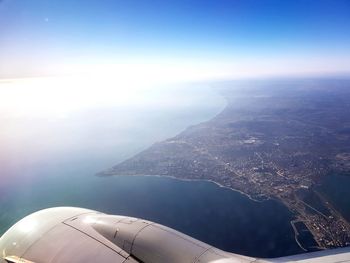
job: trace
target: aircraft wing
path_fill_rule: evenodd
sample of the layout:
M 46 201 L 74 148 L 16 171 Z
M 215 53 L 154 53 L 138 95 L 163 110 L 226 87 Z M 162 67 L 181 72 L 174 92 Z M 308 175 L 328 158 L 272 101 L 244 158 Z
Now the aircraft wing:
M 299 262 L 312 263 L 350 262 L 350 248 L 339 249 L 303 254 L 287 257 L 272 259 L 258 259 L 226 252 L 211 246 L 168 227 L 145 220 L 121 216 L 108 215 L 94 211 L 80 208 L 61 207 L 43 210 L 26 217 L 9 229 L 0 239 L 0 263 L 80 263 L 101 262 L 106 263 L 111 262 L 116 263 L 120 262 L 131 263 L 141 262 L 146 263 L 202 263 L 206 262 L 221 263 L 234 263 Z

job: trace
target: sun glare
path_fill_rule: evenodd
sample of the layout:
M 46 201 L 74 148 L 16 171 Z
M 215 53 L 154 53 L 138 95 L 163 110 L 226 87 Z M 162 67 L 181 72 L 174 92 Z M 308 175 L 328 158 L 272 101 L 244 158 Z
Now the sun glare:
M 71 111 L 92 107 L 115 105 L 121 106 L 127 103 L 133 103 L 151 86 L 143 80 L 137 78 L 127 82 L 125 77 L 121 78 L 104 75 L 97 77 L 86 76 L 64 77 L 33 78 L 23 79 L 14 79 L 0 82 L 0 112 L 6 116 L 36 116 L 55 115 L 59 116 Z
M 16 79 L 7 81 L 0 84 L 0 91 L 1 95 L 0 102 L 1 112 L 11 116 L 20 116 L 24 115 L 35 116 L 40 115 L 63 114 L 70 111 L 89 106 L 93 106 L 92 104 L 100 103 L 102 98 L 101 94 L 106 94 L 100 88 L 95 81 L 93 81 L 81 78 L 63 77 L 60 78 L 56 77 L 54 78 L 44 78 Z
M 154 96 L 169 83 L 196 80 L 208 76 L 207 71 L 203 68 L 191 66 L 146 64 L 121 64 L 119 65 L 71 65 L 67 70 L 67 75 L 60 77 L 52 77 L 32 78 L 10 79 L 0 81 L 0 114 L 13 117 L 26 116 L 44 116 L 48 115 L 63 116 L 68 112 L 79 110 L 91 107 L 111 106 L 140 105 L 146 97 Z

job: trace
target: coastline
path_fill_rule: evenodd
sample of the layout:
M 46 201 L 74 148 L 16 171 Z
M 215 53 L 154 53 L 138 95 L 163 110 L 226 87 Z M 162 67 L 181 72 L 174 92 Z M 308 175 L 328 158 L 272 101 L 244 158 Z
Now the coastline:
M 220 187 L 221 188 L 225 188 L 239 193 L 245 196 L 251 200 L 255 202 L 259 202 L 259 203 L 270 200 L 276 200 L 269 197 L 264 196 L 265 199 L 259 200 L 240 190 L 233 188 L 225 186 L 219 183 L 212 180 L 206 179 L 194 179 L 178 178 L 174 176 L 164 175 L 147 175 L 143 174 L 125 175 L 120 175 L 104 173 L 102 172 L 103 173 L 98 173 L 94 176 L 101 177 L 110 177 L 125 176 L 148 177 L 163 178 L 161 177 L 169 178 L 174 180 L 192 182 L 190 181 L 197 182 L 205 182 L 212 183 Z
M 216 184 L 221 188 L 227 188 L 248 197 L 251 201 L 262 202 L 271 199 L 283 204 L 295 218 L 303 222 L 320 249 L 348 245 L 347 237 L 338 230 L 350 229 L 349 225 L 333 206 L 328 205 L 328 200 L 318 199 L 312 200 L 313 192 L 305 190 L 311 188 L 315 183 L 329 168 L 329 163 L 318 158 L 319 155 L 329 156 L 328 152 L 322 147 L 319 152 L 310 151 L 311 146 L 318 150 L 317 139 L 307 144 L 308 134 L 314 134 L 312 119 L 305 118 L 305 123 L 297 121 L 289 123 L 289 117 L 294 117 L 294 111 L 289 111 L 280 119 L 278 109 L 270 108 L 266 101 L 261 101 L 261 109 L 269 109 L 268 113 L 260 115 L 253 108 L 251 113 L 247 107 L 247 114 L 237 117 L 236 108 L 228 105 L 218 114 L 206 122 L 195 127 L 190 127 L 175 137 L 157 144 L 108 170 L 96 175 L 101 176 L 143 176 L 164 177 L 184 181 L 204 181 Z M 301 94 L 297 99 L 290 99 L 292 110 L 295 102 L 303 102 L 308 95 Z M 319 207 L 325 208 L 334 217 L 329 217 L 315 208 L 318 201 Z M 295 230 L 293 221 L 289 223 L 293 226 L 296 241 L 301 249 L 305 249 L 298 239 L 299 232 Z M 297 104 L 297 109 L 304 115 L 303 104 Z M 239 163 L 233 157 L 241 154 L 245 153 Z M 243 176 L 236 179 L 229 179 L 230 174 Z M 293 128 L 294 132 L 290 133 L 281 127 Z M 305 152 L 305 157 L 301 158 L 297 151 Z M 258 155 L 259 151 L 264 152 L 264 156 Z M 168 157 L 164 157 L 164 153 L 168 153 Z M 320 123 L 327 127 L 327 123 Z M 322 114 L 324 110 L 317 111 Z M 311 128 L 304 130 L 305 126 Z M 283 142 L 280 147 L 279 140 Z M 190 169 L 195 169 L 193 174 Z M 173 170 L 168 168 L 175 166 Z M 313 201 L 316 205 L 311 206 Z M 334 111 L 340 110 L 336 107 Z

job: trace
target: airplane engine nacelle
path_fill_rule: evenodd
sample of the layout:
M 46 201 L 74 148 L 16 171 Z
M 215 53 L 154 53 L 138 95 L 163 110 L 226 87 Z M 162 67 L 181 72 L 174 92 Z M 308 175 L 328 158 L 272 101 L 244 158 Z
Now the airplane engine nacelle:
M 101 262 L 106 263 L 111 262 L 116 263 L 120 262 L 131 263 L 135 262 L 154 263 L 172 263 L 215 262 L 219 263 L 238 262 L 251 262 L 256 259 L 225 252 L 172 229 L 146 220 L 121 216 L 113 216 L 86 209 L 66 207 L 48 209 L 37 212 L 22 219 L 7 231 L 0 239 L 0 263 L 31 263 L 46 263 Z

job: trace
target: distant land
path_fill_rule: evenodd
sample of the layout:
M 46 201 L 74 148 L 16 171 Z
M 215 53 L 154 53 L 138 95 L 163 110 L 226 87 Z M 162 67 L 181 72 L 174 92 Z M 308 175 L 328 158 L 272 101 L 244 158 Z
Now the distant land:
M 333 173 L 350 174 L 350 80 L 344 79 L 290 79 L 282 80 L 238 81 L 217 83 L 212 85 L 227 99 L 227 107 L 213 119 L 190 127 L 175 137 L 156 143 L 144 151 L 106 171 L 100 172 L 97 176 L 128 175 L 166 176 L 184 180 L 207 180 L 243 193 L 256 201 L 271 199 L 280 200 L 296 217 L 291 223 L 294 230 L 296 241 L 302 249 L 307 250 L 299 240 L 305 230 L 311 233 L 319 249 L 346 246 L 350 244 L 350 224 L 333 206 L 322 193 L 315 188 L 321 179 Z

